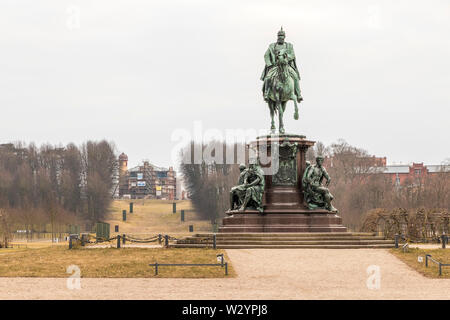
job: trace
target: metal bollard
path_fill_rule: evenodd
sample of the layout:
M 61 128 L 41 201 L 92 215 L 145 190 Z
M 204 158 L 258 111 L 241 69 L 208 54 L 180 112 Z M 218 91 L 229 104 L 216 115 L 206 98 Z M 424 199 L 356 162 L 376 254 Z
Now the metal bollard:
M 399 236 L 397 233 L 395 236 L 395 248 L 399 248 Z
M 123 221 L 126 221 L 126 210 L 124 210 L 122 211 L 123 217 Z
M 225 266 L 225 275 L 228 275 L 228 264 L 226 261 Z
M 162 235 L 160 234 L 158 234 L 158 243 L 161 244 L 162 242 Z
M 189 232 L 193 232 L 194 230 L 194 226 L 193 225 L 189 225 Z
M 446 247 L 446 235 L 441 235 L 442 249 L 445 249 Z
M 155 262 L 155 276 L 158 275 L 158 264 L 159 263 Z
M 174 201 L 173 206 L 173 213 L 176 213 L 176 204 Z
M 117 237 L 117 248 L 120 248 L 120 240 L 121 236 L 119 234 Z
M 124 244 L 125 246 L 126 241 L 126 237 L 124 233 L 122 236 L 122 244 Z
M 168 248 L 169 244 L 169 236 L 167 235 L 165 235 L 165 247 Z
M 129 207 L 129 213 L 133 213 L 133 202 L 130 202 Z
M 73 245 L 72 241 L 72 237 L 69 237 L 69 249 L 72 249 Z
M 425 266 L 428 267 L 428 257 L 431 255 L 427 254 L 425 256 Z
M 213 234 L 213 249 L 217 249 L 216 242 L 216 234 Z
M 181 210 L 181 222 L 184 222 L 185 220 L 185 211 L 183 210 Z

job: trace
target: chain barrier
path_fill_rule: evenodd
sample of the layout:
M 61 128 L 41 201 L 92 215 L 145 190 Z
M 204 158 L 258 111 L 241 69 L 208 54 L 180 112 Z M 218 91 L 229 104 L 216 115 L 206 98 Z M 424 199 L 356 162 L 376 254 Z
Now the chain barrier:
M 124 245 L 126 242 L 135 243 L 139 243 L 143 244 L 148 243 L 153 243 L 157 242 L 167 247 L 169 241 L 176 241 L 181 240 L 173 236 L 160 234 L 145 238 L 140 238 L 133 236 L 124 234 L 122 235 L 118 235 L 110 238 L 106 238 L 98 237 L 91 235 L 89 235 L 87 240 L 84 240 L 84 244 L 97 244 L 110 242 L 115 240 L 122 241 Z M 211 238 L 206 237 L 200 240 L 203 242 L 211 241 Z M 119 243 L 117 247 L 120 247 Z M 70 244 L 68 248 L 71 248 Z
M 155 242 L 159 240 L 159 236 L 158 235 L 147 238 L 137 238 L 132 236 L 126 235 L 124 235 L 126 240 L 131 241 L 129 242 L 142 243 L 148 243 Z

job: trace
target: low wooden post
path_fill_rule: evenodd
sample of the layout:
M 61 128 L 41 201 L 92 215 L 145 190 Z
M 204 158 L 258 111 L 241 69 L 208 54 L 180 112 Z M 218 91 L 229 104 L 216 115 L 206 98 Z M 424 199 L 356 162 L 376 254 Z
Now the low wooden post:
M 159 263 L 155 262 L 155 276 L 159 275 L 158 274 L 158 264 Z
M 216 244 L 216 234 L 213 234 L 213 249 L 217 249 Z
M 123 221 L 126 221 L 126 210 L 124 210 L 122 211 L 123 217 Z
M 129 207 L 129 213 L 133 213 L 133 202 L 130 202 Z
M 160 234 L 158 234 L 158 243 L 161 244 L 162 242 L 162 235 Z
M 184 222 L 185 220 L 185 211 L 183 210 L 181 210 L 181 222 Z
M 176 213 L 176 204 L 177 203 L 173 202 L 173 213 Z
M 165 247 L 168 248 L 169 244 L 169 236 L 167 235 L 165 235 Z
M 399 236 L 397 233 L 395 236 L 395 248 L 399 248 Z
M 73 248 L 72 237 L 69 236 L 69 249 L 72 249 Z
M 124 233 L 122 236 L 122 244 L 125 244 L 126 242 L 126 237 Z
M 121 236 L 119 235 L 117 235 L 117 248 L 120 248 L 120 240 Z
M 445 249 L 446 247 L 446 235 L 442 234 L 444 235 L 441 235 L 442 249 Z

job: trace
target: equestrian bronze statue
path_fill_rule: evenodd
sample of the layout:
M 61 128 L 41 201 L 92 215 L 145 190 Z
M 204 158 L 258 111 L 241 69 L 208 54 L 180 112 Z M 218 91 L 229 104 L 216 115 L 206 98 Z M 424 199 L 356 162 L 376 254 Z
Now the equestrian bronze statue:
M 265 62 L 265 67 L 261 77 L 264 82 L 262 90 L 264 99 L 268 104 L 270 110 L 271 120 L 271 133 L 275 133 L 275 127 L 274 116 L 278 112 L 279 124 L 279 133 L 284 134 L 285 132 L 283 120 L 283 116 L 285 111 L 287 101 L 293 100 L 295 108 L 294 119 L 298 120 L 299 116 L 297 103 L 299 103 L 303 100 L 299 85 L 300 75 L 296 63 L 296 58 L 292 44 L 284 41 L 285 37 L 285 33 L 282 28 L 278 33 L 277 42 L 270 44 L 264 56 Z

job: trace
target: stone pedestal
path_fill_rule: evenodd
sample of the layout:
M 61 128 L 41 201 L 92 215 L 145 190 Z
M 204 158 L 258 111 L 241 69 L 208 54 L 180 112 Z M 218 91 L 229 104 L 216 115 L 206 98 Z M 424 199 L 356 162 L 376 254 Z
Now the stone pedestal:
M 247 159 L 258 158 L 259 163 L 265 174 L 265 190 L 263 198 L 264 208 L 264 214 L 260 214 L 255 210 L 247 210 L 243 212 L 226 212 L 230 216 L 223 218 L 223 224 L 218 232 L 347 232 L 346 227 L 343 226 L 341 217 L 326 210 L 309 210 L 304 203 L 302 183 L 302 178 L 306 165 L 306 152 L 308 148 L 314 145 L 314 141 L 306 140 L 305 136 L 286 134 L 259 137 L 248 145 L 248 154 Z

